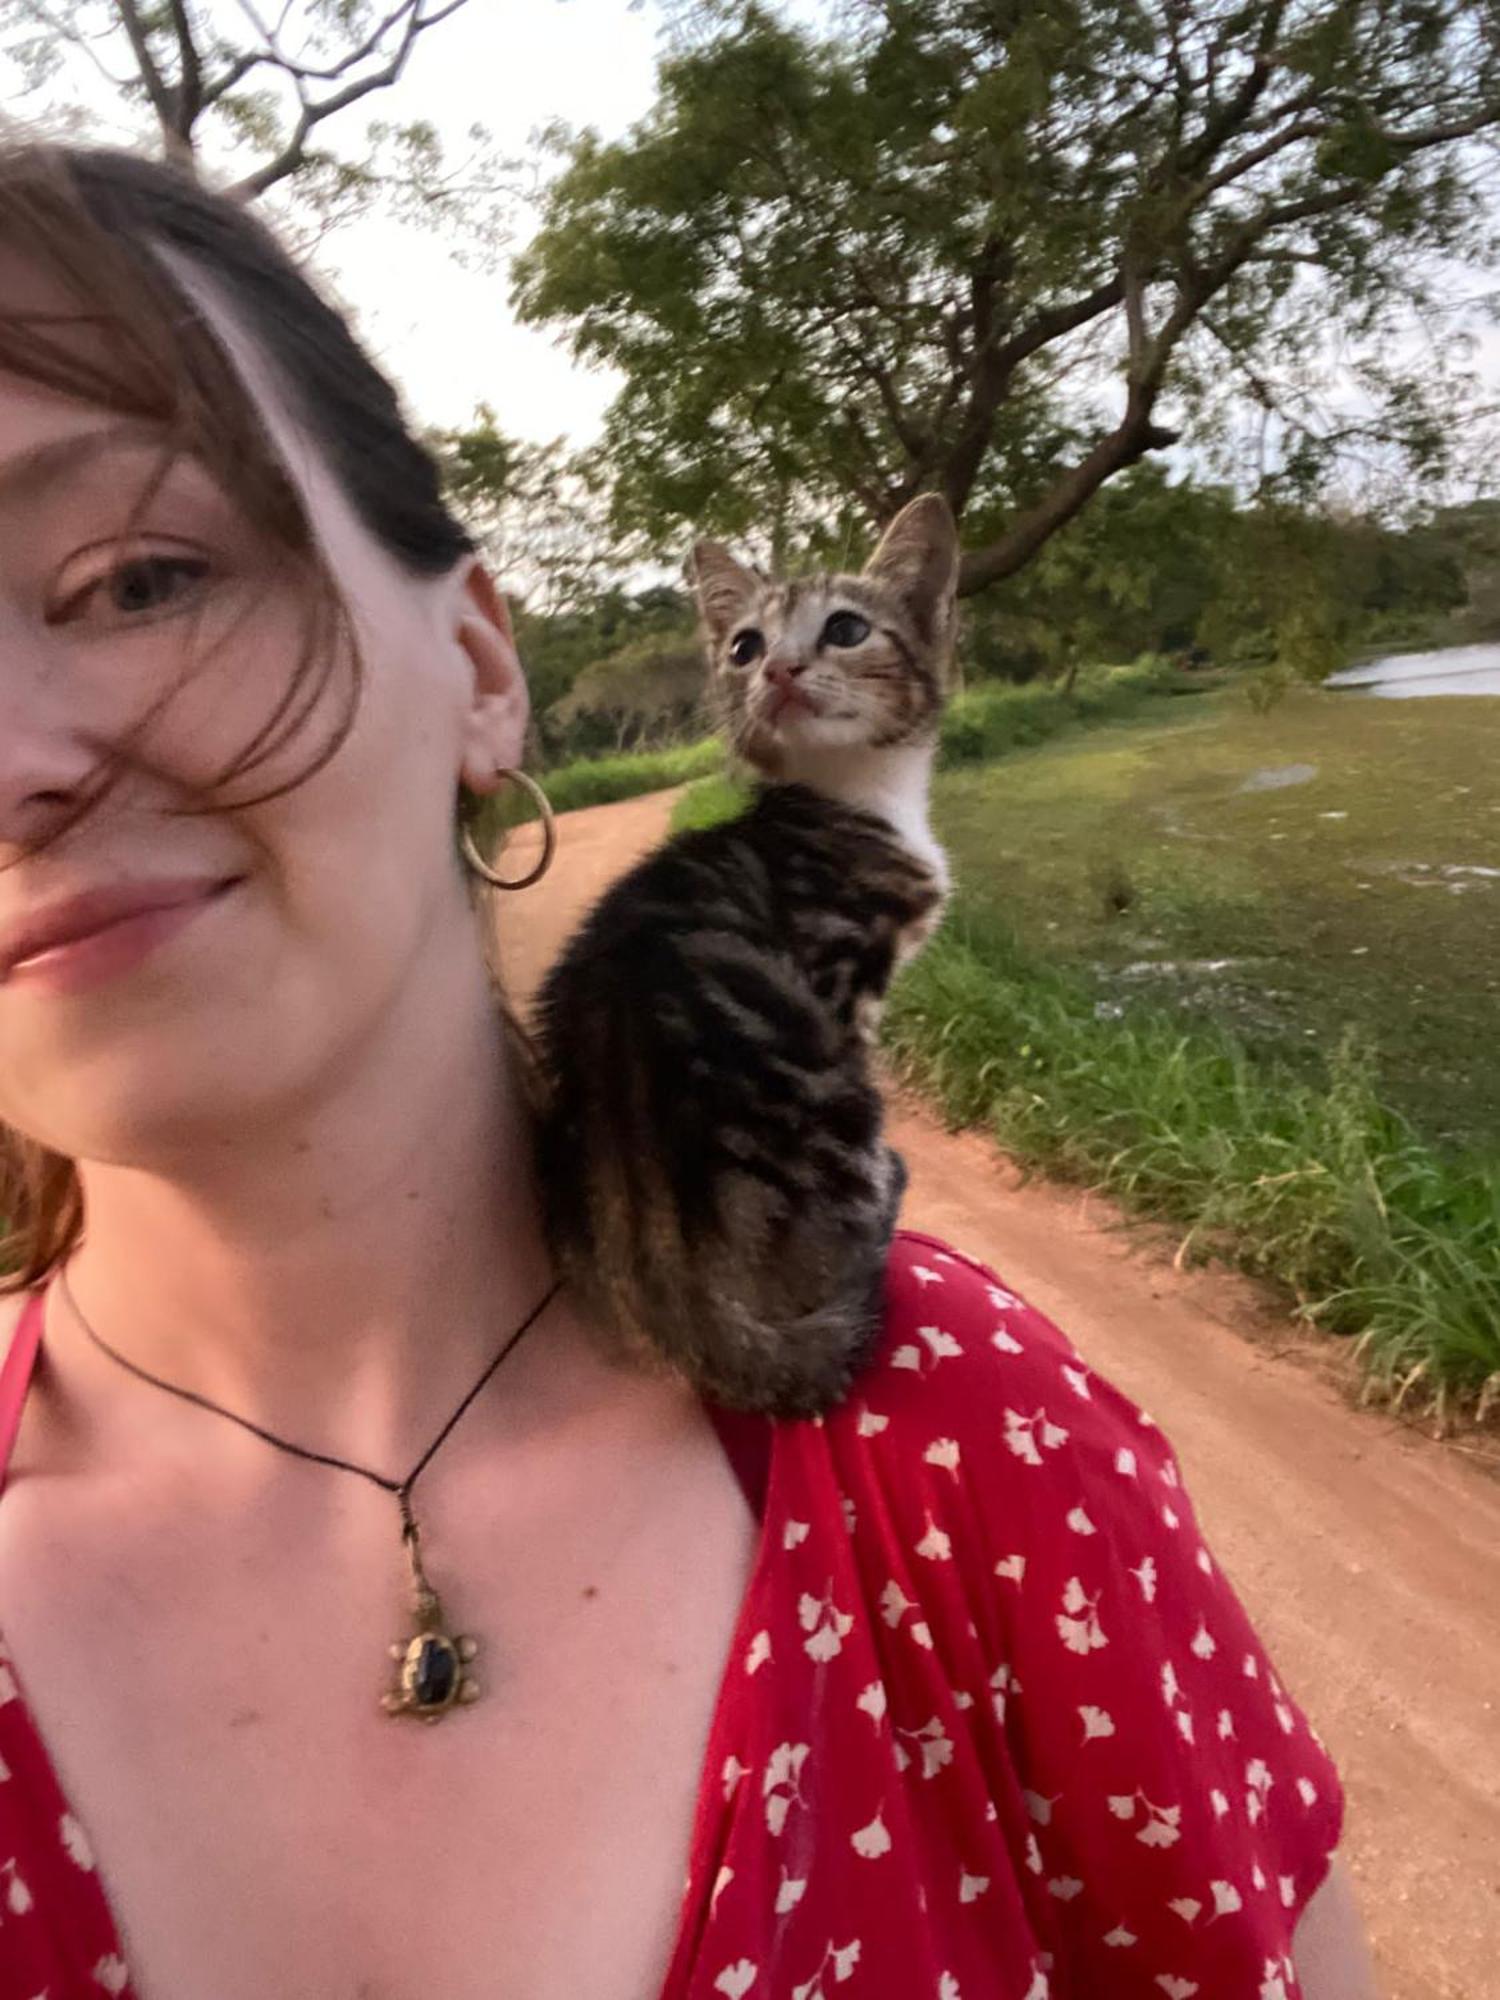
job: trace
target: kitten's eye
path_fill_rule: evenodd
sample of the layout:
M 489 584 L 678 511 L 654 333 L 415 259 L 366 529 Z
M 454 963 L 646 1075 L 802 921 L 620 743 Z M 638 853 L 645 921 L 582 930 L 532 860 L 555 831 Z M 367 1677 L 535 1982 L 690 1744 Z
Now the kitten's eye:
M 830 615 L 823 628 L 819 643 L 838 648 L 851 648 L 860 644 L 869 637 L 871 630 L 868 620 L 854 612 L 840 611 Z
M 738 633 L 730 645 L 728 658 L 735 667 L 747 667 L 764 653 L 765 645 L 763 634 L 758 629 L 750 628 Z

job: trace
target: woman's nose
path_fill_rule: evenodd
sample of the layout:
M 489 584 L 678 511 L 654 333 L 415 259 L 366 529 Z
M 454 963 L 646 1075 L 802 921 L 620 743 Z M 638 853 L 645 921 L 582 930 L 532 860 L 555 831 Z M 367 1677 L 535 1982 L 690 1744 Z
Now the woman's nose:
M 98 752 L 89 745 L 55 693 L 40 689 L 34 676 L 16 669 L 14 656 L 0 638 L 0 857 L 8 850 L 23 849 L 48 836 L 78 805 L 98 773 Z

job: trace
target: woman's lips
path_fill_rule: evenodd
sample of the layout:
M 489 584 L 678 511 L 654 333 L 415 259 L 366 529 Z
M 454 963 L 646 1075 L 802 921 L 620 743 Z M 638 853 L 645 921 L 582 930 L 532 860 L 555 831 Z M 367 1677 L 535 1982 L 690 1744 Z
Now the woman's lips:
M 155 902 L 138 895 L 132 906 L 109 908 L 107 903 L 90 912 L 87 898 L 59 913 L 54 928 L 64 933 L 51 942 L 40 939 L 7 960 L 0 983 L 56 992 L 75 992 L 102 983 L 137 966 L 237 885 L 238 878 L 165 891 Z

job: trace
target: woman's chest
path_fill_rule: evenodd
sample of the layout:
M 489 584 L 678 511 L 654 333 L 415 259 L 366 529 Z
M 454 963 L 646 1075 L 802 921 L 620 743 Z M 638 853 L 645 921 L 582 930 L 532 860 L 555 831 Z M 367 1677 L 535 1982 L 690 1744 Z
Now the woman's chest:
M 56 1523 L 35 1561 L 15 1536 L 0 1556 L 0 1605 L 21 1684 L 93 1850 L 142 2000 L 264 2000 L 264 1995 L 401 2000 L 428 1994 L 655 2000 L 678 1926 L 709 1725 L 746 1583 L 754 1530 L 726 1468 L 712 1460 L 684 1530 L 679 1481 L 670 1510 L 624 1508 L 631 1530 L 599 1521 L 591 1548 L 576 1515 L 560 1514 L 572 1534 L 487 1554 L 482 1536 L 453 1532 L 432 1541 L 431 1566 L 458 1625 L 479 1638 L 480 1700 L 430 1726 L 380 1712 L 394 1670 L 387 1647 L 404 1632 L 400 1552 L 377 1508 L 364 1535 L 311 1536 L 302 1554 L 223 1527 L 139 1561 L 140 1536 L 108 1561 L 97 1536 Z

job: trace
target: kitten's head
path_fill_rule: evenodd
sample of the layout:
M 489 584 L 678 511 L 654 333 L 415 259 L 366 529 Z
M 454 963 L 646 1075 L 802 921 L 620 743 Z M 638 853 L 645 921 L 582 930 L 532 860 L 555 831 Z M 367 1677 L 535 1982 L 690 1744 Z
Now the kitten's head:
M 947 502 L 929 493 L 911 502 L 891 523 L 861 575 L 829 574 L 781 583 L 735 561 L 719 542 L 699 541 L 688 568 L 697 598 L 716 702 L 733 749 L 758 769 L 776 776 L 792 751 L 880 749 L 932 741 L 949 680 L 959 555 L 957 530 Z

